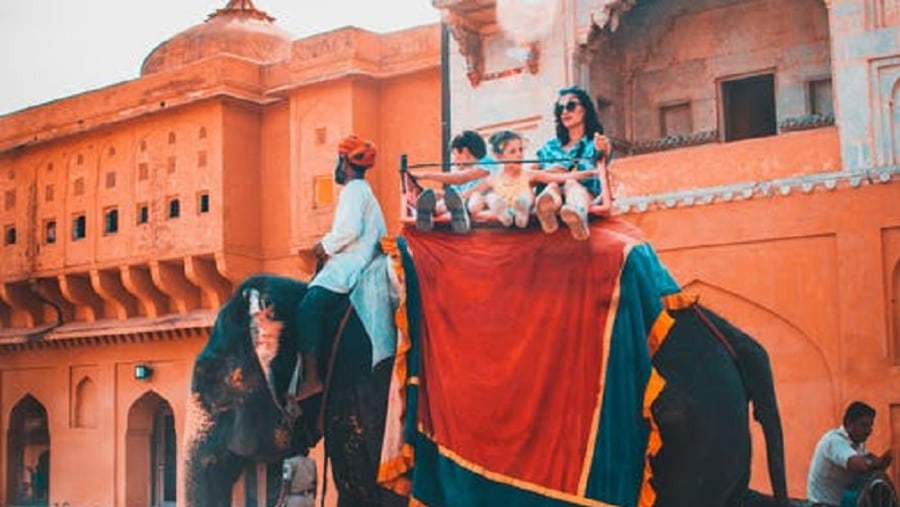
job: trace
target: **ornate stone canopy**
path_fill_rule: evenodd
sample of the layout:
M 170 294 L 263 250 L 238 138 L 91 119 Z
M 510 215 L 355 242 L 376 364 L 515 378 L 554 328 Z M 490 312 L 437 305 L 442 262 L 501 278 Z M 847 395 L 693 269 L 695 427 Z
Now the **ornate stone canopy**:
M 486 37 L 498 31 L 497 9 L 496 0 L 432 0 L 432 5 L 442 11 L 443 19 L 457 43 L 461 54 L 466 60 L 468 78 L 473 87 L 478 85 L 485 79 L 492 78 L 485 72 L 484 41 Z M 524 67 L 519 69 L 509 69 L 496 74 L 500 76 L 525 71 L 535 75 L 539 69 L 540 43 L 527 43 L 527 56 Z
M 467 75 L 473 86 L 477 86 L 485 76 L 484 51 L 484 35 L 497 31 L 497 0 L 432 0 L 432 5 L 441 11 L 444 19 L 459 47 L 460 52 L 467 61 Z M 635 6 L 638 0 L 575 0 L 576 11 L 587 15 L 580 15 L 576 21 L 575 34 L 575 43 L 582 48 L 590 43 L 592 38 L 604 31 L 616 31 L 624 15 Z M 530 56 L 526 66 L 531 73 L 538 72 L 539 43 L 534 43 L 530 49 Z M 832 0 L 822 0 L 825 6 L 830 9 Z M 577 54 L 576 58 L 584 56 Z

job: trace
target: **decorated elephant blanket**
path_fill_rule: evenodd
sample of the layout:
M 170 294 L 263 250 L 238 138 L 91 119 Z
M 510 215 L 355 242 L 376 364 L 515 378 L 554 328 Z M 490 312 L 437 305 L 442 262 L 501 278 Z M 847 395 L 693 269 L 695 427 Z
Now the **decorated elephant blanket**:
M 395 267 L 405 281 L 405 305 L 397 314 L 399 341 L 379 480 L 386 486 L 411 497 L 411 504 L 433 507 L 514 505 L 519 506 L 635 506 L 653 496 L 646 456 L 660 445 L 647 410 L 663 381 L 654 373 L 649 356 L 671 325 L 662 299 L 679 293 L 679 287 L 636 228 L 614 218 L 592 224 L 589 241 L 574 241 L 564 229 L 549 235 L 537 230 L 478 229 L 467 235 L 407 230 L 394 246 Z

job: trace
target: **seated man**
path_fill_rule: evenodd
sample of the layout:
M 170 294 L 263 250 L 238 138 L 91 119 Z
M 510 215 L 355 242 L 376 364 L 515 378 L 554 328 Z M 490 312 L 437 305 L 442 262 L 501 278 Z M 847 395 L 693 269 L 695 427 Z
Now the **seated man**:
M 466 201 L 478 185 L 480 180 L 494 173 L 497 165 L 486 154 L 486 144 L 477 132 L 466 130 L 452 139 L 451 145 L 454 167 L 450 172 L 419 172 L 412 174 L 417 179 L 433 181 L 449 185 L 444 193 L 427 188 L 418 196 L 416 204 L 416 225 L 418 229 L 427 231 L 433 229 L 433 216 L 445 214 L 448 210 L 451 215 L 451 227 L 454 232 L 462 234 L 470 230 L 470 220 L 465 206 Z
M 815 449 L 808 473 L 807 496 L 811 507 L 840 507 L 845 490 L 858 485 L 871 473 L 884 470 L 890 465 L 892 458 L 889 449 L 879 456 L 869 453 L 865 447 L 865 442 L 871 433 L 876 412 L 874 408 L 862 402 L 855 401 L 846 408 L 842 426 L 828 431 L 820 440 Z
M 325 264 L 310 283 L 308 291 L 299 304 L 297 318 L 301 329 L 299 333 L 301 343 L 299 349 L 303 359 L 303 381 L 295 398 L 300 400 L 322 392 L 323 386 L 318 372 L 317 353 L 321 344 L 325 342 L 325 331 L 336 318 L 335 311 L 344 296 L 350 293 L 365 269 L 378 253 L 381 238 L 386 234 L 386 225 L 381 208 L 365 178 L 366 171 L 374 165 L 376 152 L 372 143 L 352 135 L 342 140 L 338 148 L 339 159 L 335 171 L 335 183 L 345 186 L 340 194 L 331 230 L 314 246 L 314 253 Z

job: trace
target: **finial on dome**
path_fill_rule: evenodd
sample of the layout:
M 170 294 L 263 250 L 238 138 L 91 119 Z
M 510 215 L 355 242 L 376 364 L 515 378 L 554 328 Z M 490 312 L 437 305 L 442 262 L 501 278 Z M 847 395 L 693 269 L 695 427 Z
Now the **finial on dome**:
M 256 8 L 252 0 L 229 0 L 226 6 L 209 15 L 208 20 L 220 16 L 233 16 L 235 15 L 248 17 L 271 22 L 275 20 L 275 18 Z

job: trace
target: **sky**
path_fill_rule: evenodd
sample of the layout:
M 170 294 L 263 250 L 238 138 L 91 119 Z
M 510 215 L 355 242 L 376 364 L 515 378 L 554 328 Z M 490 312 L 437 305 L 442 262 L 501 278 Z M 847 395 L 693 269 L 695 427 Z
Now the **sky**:
M 90 90 L 101 88 L 138 77 L 143 60 L 159 43 L 205 20 L 208 15 L 227 4 L 227 0 L 3 0 L 0 15 L 0 115 Z M 439 21 L 439 14 L 429 0 L 253 0 L 256 7 L 276 18 L 275 24 L 299 38 L 349 25 L 357 26 L 376 32 L 386 32 Z

